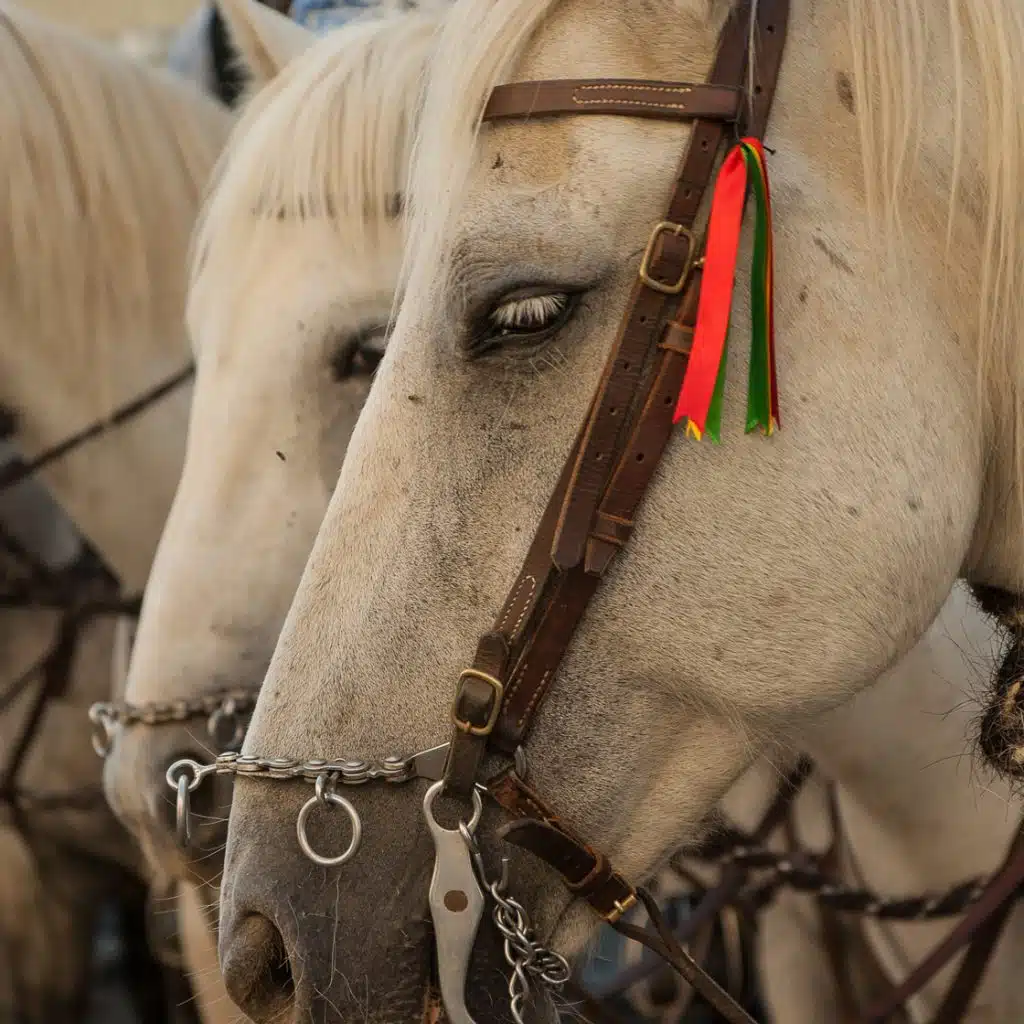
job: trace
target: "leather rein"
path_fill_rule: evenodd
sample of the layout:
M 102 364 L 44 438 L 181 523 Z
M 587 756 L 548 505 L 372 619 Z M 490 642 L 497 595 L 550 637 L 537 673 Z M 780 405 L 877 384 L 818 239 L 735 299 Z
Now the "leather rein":
M 702 84 L 604 79 L 525 82 L 495 87 L 484 112 L 484 122 L 558 116 L 606 115 L 689 121 L 694 125 L 675 178 L 664 219 L 654 226 L 616 338 L 586 420 L 540 522 L 525 561 L 491 631 L 480 637 L 472 666 L 460 675 L 452 711 L 453 731 L 443 776 L 445 792 L 469 800 L 478 786 L 485 754 L 497 752 L 512 760 L 528 738 L 532 724 L 601 579 L 630 538 L 635 515 L 671 435 L 674 407 L 689 361 L 702 281 L 703 242 L 696 223 L 724 143 L 740 134 L 763 139 L 783 57 L 789 14 L 789 0 L 747 0 L 735 6 L 722 32 L 708 81 Z M 483 783 L 486 791 L 514 820 L 500 831 L 504 839 L 537 857 L 555 871 L 573 896 L 585 900 L 604 921 L 648 948 L 678 972 L 725 1020 L 749 1024 L 753 1019 L 702 970 L 666 924 L 652 896 L 619 874 L 604 854 L 591 848 L 512 767 Z M 941 1024 L 958 1020 L 975 992 L 1006 917 L 1024 881 L 1024 830 L 1020 831 L 1003 865 L 943 944 L 904 981 L 867 1012 L 864 1021 L 884 1021 L 968 943 L 971 948 L 934 1022 Z M 641 902 L 655 927 L 653 933 L 622 920 L 624 913 Z M 726 892 L 712 890 L 705 899 L 724 906 Z M 733 871 L 724 887 L 738 891 L 740 874 Z M 765 823 L 773 823 L 781 812 L 777 802 Z M 752 70 L 747 57 L 758 55 Z

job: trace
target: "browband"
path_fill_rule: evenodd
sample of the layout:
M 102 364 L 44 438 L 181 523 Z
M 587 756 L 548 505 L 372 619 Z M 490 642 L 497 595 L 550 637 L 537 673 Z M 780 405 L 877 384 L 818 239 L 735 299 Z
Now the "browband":
M 696 119 L 735 122 L 740 119 L 743 97 L 739 89 L 726 85 L 621 79 L 565 79 L 512 83 L 494 87 L 481 119 L 488 121 L 558 115 L 611 115 L 685 121 Z

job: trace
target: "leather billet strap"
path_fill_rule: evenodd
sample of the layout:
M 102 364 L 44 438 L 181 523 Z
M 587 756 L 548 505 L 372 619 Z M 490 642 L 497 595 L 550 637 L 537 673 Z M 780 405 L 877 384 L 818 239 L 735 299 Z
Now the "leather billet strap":
M 663 120 L 719 119 L 731 122 L 739 121 L 743 93 L 737 88 L 720 85 L 621 79 L 562 79 L 499 85 L 492 92 L 483 114 L 483 120 L 525 119 L 556 115 L 598 115 L 609 114 Z
M 511 769 L 487 783 L 488 794 L 513 817 L 513 821 L 503 827 L 500 834 L 506 841 L 542 858 L 561 875 L 566 886 L 575 896 L 586 900 L 605 921 L 612 924 L 637 902 L 636 892 L 630 883 L 613 868 L 607 857 L 591 848 L 567 825 L 559 819 L 538 794 L 530 787 Z

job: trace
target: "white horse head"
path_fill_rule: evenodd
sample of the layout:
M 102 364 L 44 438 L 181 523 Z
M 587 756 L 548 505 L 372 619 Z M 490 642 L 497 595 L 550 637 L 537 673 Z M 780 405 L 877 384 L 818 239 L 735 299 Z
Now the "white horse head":
M 743 436 L 735 388 L 726 392 L 724 442 L 717 446 L 674 437 L 642 506 L 633 538 L 591 605 L 529 736 L 531 779 L 564 818 L 633 880 L 647 878 L 670 852 L 697 838 L 707 812 L 766 739 L 850 698 L 910 647 L 933 619 L 957 574 L 1021 590 L 1021 343 L 1024 105 L 1016 67 L 1024 57 L 1024 26 L 1010 0 L 962 0 L 941 18 L 931 0 L 796 3 L 769 136 L 777 234 L 777 314 L 784 429 L 771 439 Z M 420 750 L 447 739 L 454 682 L 501 606 L 586 413 L 654 223 L 662 219 L 686 127 L 597 117 L 478 124 L 495 82 L 591 76 L 700 81 L 707 72 L 726 5 L 684 0 L 635 5 L 598 1 L 457 3 L 440 39 L 418 134 L 408 286 L 396 327 L 265 681 L 244 750 L 260 756 L 377 758 Z M 394 1020 L 418 1017 L 429 962 L 423 919 L 431 846 L 413 787 L 370 787 L 353 797 L 364 820 L 363 848 L 337 878 L 348 894 L 328 923 L 312 911 L 333 902 L 334 877 L 315 885 L 293 835 L 299 793 L 248 779 L 236 788 L 222 907 L 221 953 L 230 990 L 256 1021 L 330 1005 L 356 1013 L 346 977 L 369 977 L 361 1004 Z M 564 951 L 578 949 L 594 921 L 536 865 L 516 863 L 515 888 L 527 898 L 542 936 Z M 321 243 L 314 229 L 296 233 L 290 259 L 299 262 Z M 280 300 L 266 277 L 254 315 L 274 317 Z M 486 1007 L 488 960 L 484 951 L 474 964 L 475 996 Z M 287 979 L 279 964 L 286 952 L 297 972 Z
M 438 17 L 427 13 L 392 14 L 351 26 L 316 43 L 301 61 L 291 61 L 297 38 L 311 44 L 316 37 L 257 3 L 225 5 L 243 52 L 262 84 L 232 134 L 196 236 L 189 317 L 198 371 L 185 467 L 148 586 L 130 668 L 126 698 L 137 704 L 155 700 L 196 700 L 227 688 L 256 694 L 340 469 L 349 439 L 383 349 L 400 268 L 403 231 L 400 209 L 420 80 Z M 173 806 L 164 776 L 169 765 L 184 754 L 204 756 L 214 742 L 196 722 L 133 727 L 117 737 L 106 779 L 110 799 L 168 870 L 209 879 L 220 875 L 220 858 L 209 853 L 222 842 L 226 812 L 223 792 L 201 809 L 194 850 L 180 850 L 173 829 Z M 275 291 L 275 313 L 255 315 L 254 290 L 271 283 Z M 318 242 L 293 260 L 300 241 L 313 236 Z

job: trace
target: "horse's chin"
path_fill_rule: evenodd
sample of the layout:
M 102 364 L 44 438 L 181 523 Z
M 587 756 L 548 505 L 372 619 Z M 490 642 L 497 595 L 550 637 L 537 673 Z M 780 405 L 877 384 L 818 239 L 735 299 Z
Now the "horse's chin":
M 525 1017 L 527 1024 L 558 1024 L 560 1017 L 555 1002 L 546 989 L 534 992 L 535 997 L 529 1003 Z M 432 986 L 426 992 L 423 1014 L 419 1024 L 451 1024 L 451 1019 L 447 1013 L 439 990 Z M 506 984 L 492 986 L 493 1005 L 498 1009 L 498 1020 L 511 1020 L 511 1015 L 507 1005 L 508 993 Z M 477 1016 L 476 1021 L 481 1024 L 490 1019 Z
M 467 984 L 466 1001 L 469 1014 L 477 1024 L 489 1024 L 496 1021 L 512 1021 L 509 999 L 509 978 L 512 969 L 506 965 L 504 970 L 499 969 L 491 955 L 474 956 Z M 555 1001 L 546 985 L 537 982 L 532 985 L 524 1014 L 525 1024 L 557 1024 L 561 1018 Z M 423 1009 L 418 1024 L 451 1024 L 452 1019 L 447 1011 L 435 974 L 428 984 L 424 994 Z M 490 931 L 491 922 L 487 920 L 480 931 Z M 436 947 L 431 939 L 431 956 L 436 958 Z

